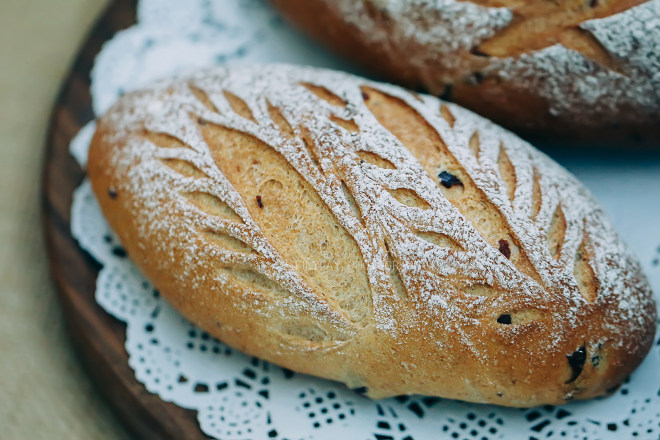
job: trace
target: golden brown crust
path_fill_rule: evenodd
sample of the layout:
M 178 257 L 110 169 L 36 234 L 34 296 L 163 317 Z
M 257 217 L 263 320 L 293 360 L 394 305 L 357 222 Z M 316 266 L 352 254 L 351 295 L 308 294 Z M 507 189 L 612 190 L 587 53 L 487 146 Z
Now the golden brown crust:
M 622 54 L 620 48 L 646 44 L 660 36 L 660 28 L 650 27 L 641 38 L 630 24 L 639 18 L 628 18 L 623 25 L 610 22 L 645 1 L 534 1 L 530 2 L 473 0 L 457 3 L 480 5 L 499 12 L 503 6 L 511 8 L 512 18 L 502 18 L 502 14 L 491 13 L 492 26 L 473 20 L 486 29 L 466 25 L 451 29 L 446 20 L 455 20 L 454 16 L 443 18 L 444 10 L 431 1 L 409 0 L 390 6 L 379 0 L 340 1 L 316 0 L 271 0 L 288 20 L 339 54 L 364 67 L 376 76 L 415 89 L 422 89 L 445 99 L 450 99 L 526 136 L 558 138 L 571 143 L 597 142 L 601 145 L 656 146 L 660 128 L 660 97 L 657 93 L 660 53 L 655 49 Z M 646 14 L 660 14 L 659 1 L 649 1 Z M 594 18 L 609 18 L 599 27 L 582 25 Z M 446 34 L 457 41 L 448 48 L 443 46 Z M 617 96 L 617 89 L 630 90 L 629 96 Z M 464 15 L 480 13 L 488 18 L 484 10 L 468 11 Z M 613 28 L 611 34 L 603 34 L 601 28 Z M 471 41 L 474 46 L 461 45 L 463 39 Z M 614 47 L 607 49 L 597 36 Z M 607 39 L 620 39 L 616 44 Z M 630 28 L 626 34 L 620 28 Z M 438 29 L 435 34 L 427 29 Z
M 532 406 L 600 395 L 621 382 L 643 359 L 653 340 L 655 308 L 648 285 L 637 264 L 584 188 L 567 172 L 511 134 L 452 104 L 340 73 L 285 66 L 220 69 L 161 83 L 146 91 L 125 95 L 99 122 L 89 155 L 88 173 L 104 214 L 133 260 L 170 302 L 193 322 L 230 345 L 293 370 L 341 381 L 375 398 L 413 393 L 513 406 Z

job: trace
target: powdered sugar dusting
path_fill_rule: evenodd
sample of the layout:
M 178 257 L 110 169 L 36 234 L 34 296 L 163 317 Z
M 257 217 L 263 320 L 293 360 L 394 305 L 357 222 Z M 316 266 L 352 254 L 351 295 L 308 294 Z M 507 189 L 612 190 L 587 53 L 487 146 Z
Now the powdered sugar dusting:
M 221 264 L 249 267 L 291 294 L 270 309 L 262 307 L 268 301 L 258 292 L 251 292 L 244 306 L 257 305 L 258 313 L 277 315 L 283 306 L 292 314 L 309 313 L 343 347 L 368 324 L 352 322 L 325 292 L 315 291 L 263 234 L 258 223 L 251 217 L 244 199 L 220 171 L 201 132 L 200 121 L 250 134 L 281 154 L 312 187 L 360 249 L 371 290 L 373 305 L 371 321 L 378 332 L 395 337 L 429 325 L 429 315 L 437 325 L 427 331 L 430 344 L 448 347 L 457 343 L 485 363 L 490 351 L 478 340 L 500 313 L 534 308 L 543 312 L 546 329 L 541 350 L 551 351 L 584 326 L 586 318 L 597 308 L 606 310 L 603 339 L 615 346 L 628 341 L 627 334 L 644 332 L 652 295 L 638 265 L 612 229 L 602 211 L 584 187 L 564 169 L 517 137 L 464 109 L 445 103 L 456 118 L 452 128 L 442 116 L 438 98 L 412 95 L 401 88 L 371 82 L 346 74 L 309 68 L 275 65 L 271 66 L 219 68 L 159 83 L 146 91 L 124 97 L 100 122 L 112 128 L 115 143 L 127 145 L 113 153 L 116 170 L 127 191 L 141 201 L 139 235 L 170 238 L 149 243 L 172 260 L 162 259 L 163 271 L 183 251 L 186 264 L 177 269 L 182 280 L 193 288 L 207 272 L 198 268 Z M 438 134 L 472 181 L 488 202 L 505 218 L 508 231 L 517 241 L 538 275 L 538 280 L 525 274 L 485 238 L 442 193 L 436 177 L 428 174 L 415 156 L 370 113 L 361 92 L 364 85 L 400 100 L 421 115 Z M 579 290 L 574 273 L 574 255 L 588 236 L 589 262 L 598 280 L 598 294 L 593 304 L 587 302 Z M 196 190 L 210 194 L 225 202 L 242 221 L 232 222 L 201 211 L 184 196 Z M 552 258 L 546 241 L 552 218 L 560 205 L 567 225 L 558 259 Z M 204 230 L 220 231 L 242 242 L 255 252 L 241 253 L 215 247 L 199 234 Z M 517 177 L 513 201 L 497 168 L 500 149 L 505 150 Z M 207 177 L 186 177 L 164 165 L 162 159 L 176 159 L 190 163 Z M 144 130 L 179 138 L 182 148 L 162 148 L 145 139 Z M 420 239 L 416 231 L 439 233 L 451 238 L 461 249 L 450 249 Z M 412 190 L 428 205 L 428 209 L 404 205 L 391 192 L 401 189 Z M 269 117 L 268 104 L 277 107 L 294 131 L 294 138 L 286 137 Z M 316 97 L 302 82 L 327 89 L 347 104 L 341 107 Z M 225 90 L 242 99 L 253 114 L 253 120 L 236 114 L 224 94 Z M 396 295 L 388 264 L 388 251 L 393 258 L 407 294 L 407 299 Z M 371 151 L 395 166 L 388 170 L 360 160 L 357 151 Z M 543 197 L 538 215 L 531 217 L 535 171 Z M 300 137 L 303 130 L 309 133 L 317 159 L 317 167 Z M 354 121 L 360 131 L 353 133 L 334 122 L 331 116 Z M 191 85 L 205 93 L 217 111 L 205 106 L 191 90 Z M 475 131 L 482 140 L 478 159 L 468 145 Z M 358 217 L 341 189 L 344 181 L 362 215 Z M 524 324 L 501 330 L 513 338 L 526 332 Z M 491 297 L 466 293 L 484 286 L 495 292 Z M 228 281 L 221 275 L 216 280 L 221 292 Z

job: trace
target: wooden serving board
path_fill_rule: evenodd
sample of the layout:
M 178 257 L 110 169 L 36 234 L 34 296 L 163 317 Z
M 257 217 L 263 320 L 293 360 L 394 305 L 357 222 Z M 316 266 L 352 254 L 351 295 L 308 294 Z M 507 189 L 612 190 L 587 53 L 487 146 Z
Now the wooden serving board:
M 128 355 L 124 347 L 126 325 L 105 312 L 95 301 L 95 284 L 100 266 L 92 257 L 80 248 L 72 236 L 70 228 L 70 212 L 73 193 L 84 177 L 84 173 L 69 153 L 69 143 L 81 127 L 94 118 L 90 93 L 90 74 L 95 58 L 104 43 L 118 31 L 136 23 L 136 0 L 115 0 L 97 22 L 81 49 L 62 87 L 54 107 L 47 137 L 42 194 L 44 227 L 48 257 L 70 336 L 88 373 L 134 437 L 142 439 L 207 439 L 198 426 L 196 413 L 163 401 L 158 396 L 151 394 L 135 378 L 134 373 L 128 364 Z

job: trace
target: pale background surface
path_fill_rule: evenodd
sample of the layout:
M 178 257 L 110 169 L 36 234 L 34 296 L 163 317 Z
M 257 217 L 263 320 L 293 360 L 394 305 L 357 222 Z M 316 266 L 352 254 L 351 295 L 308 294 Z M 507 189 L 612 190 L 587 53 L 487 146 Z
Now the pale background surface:
M 40 216 L 40 180 L 44 141 L 51 108 L 62 80 L 87 32 L 108 0 L 0 0 L 0 174 L 0 436 L 3 440 L 26 439 L 120 439 L 128 437 L 107 405 L 100 397 L 78 362 L 65 331 L 63 320 L 47 265 Z

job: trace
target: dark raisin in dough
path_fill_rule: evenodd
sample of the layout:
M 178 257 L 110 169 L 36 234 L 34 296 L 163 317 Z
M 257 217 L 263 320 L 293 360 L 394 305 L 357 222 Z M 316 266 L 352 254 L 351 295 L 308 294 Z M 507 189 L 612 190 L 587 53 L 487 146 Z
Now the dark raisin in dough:
M 586 351 L 585 346 L 581 346 L 576 351 L 571 354 L 567 355 L 568 363 L 571 368 L 572 372 L 571 378 L 566 382 L 566 384 L 574 382 L 581 373 L 584 367 L 586 360 Z
M 454 175 L 446 171 L 441 171 L 438 175 L 441 185 L 448 189 L 454 186 L 458 185 L 463 186 L 462 182 Z

